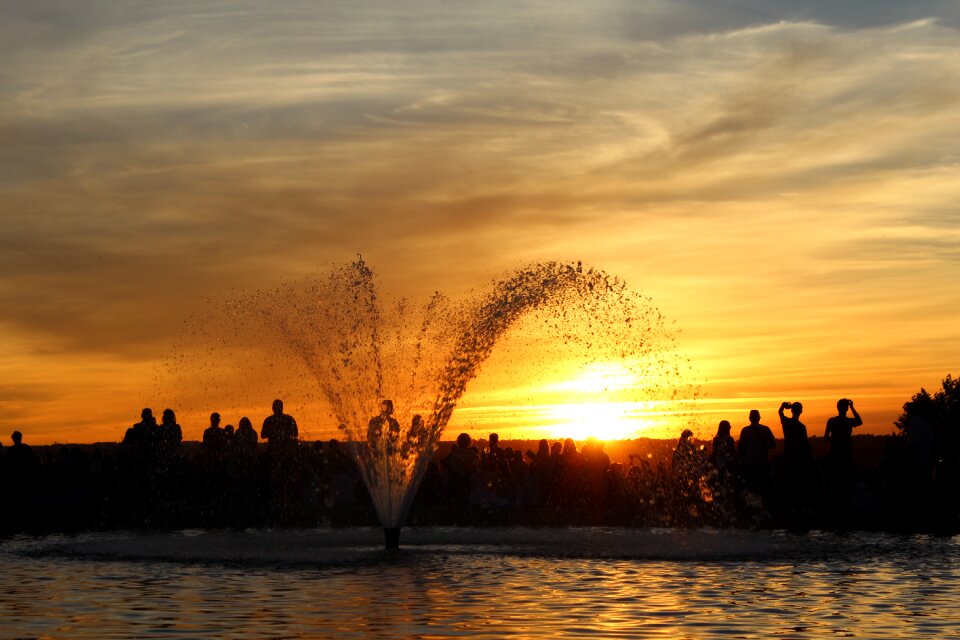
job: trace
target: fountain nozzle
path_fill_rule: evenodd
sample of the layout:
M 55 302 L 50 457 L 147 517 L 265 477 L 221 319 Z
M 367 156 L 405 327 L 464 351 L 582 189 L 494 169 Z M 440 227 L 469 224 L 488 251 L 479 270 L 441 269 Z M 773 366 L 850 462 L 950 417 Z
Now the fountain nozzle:
M 399 549 L 400 527 L 384 527 L 385 545 L 385 549 L 390 551 Z

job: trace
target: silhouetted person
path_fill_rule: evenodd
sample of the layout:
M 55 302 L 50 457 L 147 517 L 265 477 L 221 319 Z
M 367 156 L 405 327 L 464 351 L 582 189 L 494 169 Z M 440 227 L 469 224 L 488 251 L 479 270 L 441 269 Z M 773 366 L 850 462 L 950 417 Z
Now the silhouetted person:
M 12 446 L 7 449 L 5 456 L 5 460 L 8 472 L 17 480 L 28 482 L 35 480 L 35 475 L 39 470 L 39 461 L 33 452 L 30 446 L 22 442 L 22 433 L 19 431 L 15 431 L 11 434 Z
M 383 437 L 383 433 L 384 423 L 382 419 L 382 414 L 372 417 L 368 423 L 367 440 L 371 452 L 378 452 L 380 449 L 380 444 Z
M 562 448 L 561 458 L 572 466 L 576 466 L 579 462 L 580 454 L 577 450 L 575 441 L 571 438 L 566 438 L 563 443 Z
M 611 463 L 609 455 L 604 451 L 605 443 L 599 440 L 595 442 L 594 455 L 598 465 L 605 469 L 609 467 Z
M 401 453 L 402 457 L 406 458 L 412 455 L 418 454 L 423 451 L 430 437 L 430 433 L 422 416 L 418 414 L 413 416 L 411 425 L 407 432 L 405 441 L 401 447 Z
M 235 451 L 242 456 L 251 457 L 255 455 L 258 441 L 258 436 L 256 431 L 252 426 L 250 419 L 244 416 L 240 420 L 236 431 L 233 437 L 233 446 Z
M 842 484 L 849 491 L 856 479 L 856 469 L 852 449 L 852 431 L 863 424 L 862 420 L 855 408 L 851 399 L 843 398 L 837 402 L 838 415 L 829 418 L 826 424 L 824 440 L 830 443 L 830 448 L 828 460 L 831 473 L 834 481 Z M 852 412 L 852 416 L 847 415 L 848 411 Z
M 295 514 L 295 503 L 299 478 L 297 460 L 299 455 L 297 423 L 292 416 L 284 413 L 282 400 L 276 399 L 272 404 L 273 414 L 264 419 L 261 431 L 261 438 L 267 441 L 267 489 L 270 502 L 271 518 L 280 523 L 288 523 Z
M 554 488 L 554 497 L 559 508 L 565 517 L 571 517 L 578 506 L 582 501 L 583 485 L 580 480 L 582 465 L 582 455 L 577 449 L 575 441 L 571 438 L 566 438 L 563 442 L 561 452 L 555 469 Z
M 510 471 L 506 453 L 499 445 L 499 436 L 496 432 L 488 435 L 488 447 L 481 455 L 481 464 L 486 488 L 496 495 L 500 499 L 504 498 L 509 491 Z
M 801 402 L 783 402 L 778 410 L 778 414 L 780 419 L 783 432 L 784 444 L 784 455 L 788 460 L 805 464 L 812 457 L 806 426 L 799 420 L 803 410 Z M 787 417 L 784 412 L 788 408 L 791 412 L 791 416 Z
M 443 461 L 448 477 L 448 484 L 450 496 L 453 506 L 460 508 L 468 506 L 471 490 L 471 478 L 478 471 L 479 459 L 476 448 L 472 446 L 472 440 L 468 433 L 462 433 L 457 436 L 456 444 Z
M 555 462 L 559 461 L 560 457 L 562 456 L 563 450 L 563 444 L 559 442 L 555 441 L 550 447 L 550 458 Z
M 283 402 L 279 399 L 275 399 L 272 405 L 273 414 L 267 417 L 264 421 L 260 432 L 261 439 L 265 440 L 273 447 L 280 445 L 290 445 L 296 442 L 298 438 L 298 429 L 295 419 L 290 415 L 283 413 Z
M 395 419 L 391 417 L 387 422 L 387 451 L 390 455 L 400 449 L 400 423 Z M 392 404 L 391 406 L 391 414 L 392 412 Z
M 381 452 L 381 442 L 386 436 L 388 448 L 393 448 L 390 446 L 394 439 L 399 439 L 400 424 L 393 416 L 394 412 L 394 406 L 392 400 L 385 399 L 380 402 L 380 413 L 369 420 L 367 433 L 368 443 L 372 452 L 377 453 Z
M 127 448 L 138 454 L 146 454 L 153 449 L 157 440 L 158 432 L 158 426 L 150 408 L 144 408 L 141 412 L 141 421 L 128 428 L 121 444 Z
M 491 433 L 488 437 L 488 449 L 486 453 L 487 462 L 489 465 L 496 466 L 503 460 L 504 455 L 503 451 L 499 446 L 499 435 L 496 433 Z
M 538 449 L 536 453 L 529 449 L 525 454 L 530 460 L 531 467 L 537 467 L 546 464 L 550 455 L 549 442 L 545 439 L 541 439 L 538 443 Z
M 731 426 L 730 422 L 726 420 L 719 421 L 717 432 L 712 442 L 712 448 L 710 460 L 714 467 L 721 476 L 729 475 L 735 469 L 737 455 L 735 442 L 731 435 Z
M 163 411 L 161 423 L 158 428 L 157 434 L 158 448 L 160 454 L 168 459 L 176 455 L 182 441 L 182 431 L 181 426 L 177 423 L 175 414 L 172 409 L 168 408 Z
M 784 450 L 778 475 L 782 481 L 781 492 L 783 506 L 788 512 L 807 506 L 809 495 L 814 485 L 813 458 L 806 427 L 800 420 L 804 408 L 800 402 L 783 402 L 778 410 L 784 438 Z M 786 409 L 792 413 L 788 418 L 785 414 Z
M 158 478 L 158 446 L 160 430 L 150 407 L 141 410 L 141 420 L 126 430 L 118 452 L 119 492 L 119 502 L 125 517 L 130 519 L 129 523 L 141 523 L 153 513 L 158 503 L 158 488 L 161 482 Z
M 769 451 L 776 446 L 776 440 L 771 430 L 767 426 L 760 423 L 760 412 L 755 409 L 749 412 L 749 424 L 741 430 L 737 451 L 740 459 L 742 473 L 748 489 L 760 496 L 765 505 L 769 505 L 771 489 Z
M 701 497 L 700 484 L 702 462 L 701 453 L 693 437 L 693 432 L 689 429 L 684 429 L 672 454 L 672 469 L 676 486 L 679 492 L 679 496 L 686 501 L 697 500 Z
M 9 522 L 15 529 L 32 518 L 31 510 L 34 506 L 33 497 L 39 490 L 41 478 L 41 465 L 39 460 L 28 445 L 22 443 L 22 434 L 18 431 L 14 431 L 11 436 L 13 443 L 6 451 L 4 459 L 8 481 L 4 495 L 9 502 L 4 519 L 9 518 Z M 0 525 L 0 530 L 6 528 Z
M 693 459 L 695 451 L 695 445 L 692 440 L 693 432 L 689 429 L 684 429 L 682 432 L 677 444 L 674 449 L 672 457 L 672 465 L 675 473 L 684 473 L 691 463 Z
M 167 408 L 162 412 L 161 423 L 155 428 L 154 450 L 157 473 L 163 476 L 169 476 L 176 465 L 182 439 L 182 428 L 177 422 L 176 415 L 172 409 Z M 164 477 L 158 481 L 162 484 L 166 484 L 170 482 L 170 477 Z
M 582 445 L 580 453 L 580 467 L 576 474 L 576 484 L 573 488 L 576 492 L 575 499 L 579 499 L 578 509 L 580 517 L 596 520 L 602 519 L 601 513 L 605 505 L 606 496 L 605 490 L 610 462 L 609 456 L 604 452 L 602 443 L 591 437 L 587 442 Z
M 227 445 L 228 439 L 226 431 L 220 427 L 221 417 L 217 411 L 210 415 L 210 424 L 204 431 L 202 437 L 202 443 L 205 450 L 210 453 L 219 454 L 223 452 Z

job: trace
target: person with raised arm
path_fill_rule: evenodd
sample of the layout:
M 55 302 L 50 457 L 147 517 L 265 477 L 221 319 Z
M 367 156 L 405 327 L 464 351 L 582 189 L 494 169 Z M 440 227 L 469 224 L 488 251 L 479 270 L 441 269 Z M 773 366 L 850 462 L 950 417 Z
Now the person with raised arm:
M 806 426 L 799 420 L 803 410 L 801 402 L 783 402 L 778 411 L 783 433 L 784 445 L 784 457 L 792 463 L 805 464 L 812 456 Z M 785 414 L 785 410 L 789 410 L 791 414 L 788 418 Z
M 804 408 L 800 402 L 783 402 L 778 411 L 784 438 L 784 453 L 778 464 L 778 475 L 780 487 L 781 505 L 786 514 L 795 514 L 809 505 L 809 500 L 816 485 L 814 474 L 813 458 L 806 427 L 800 420 Z M 786 410 L 791 412 L 790 416 L 785 415 Z
M 852 449 L 852 435 L 853 429 L 862 425 L 863 421 L 854 406 L 853 401 L 847 398 L 841 398 L 837 403 L 838 414 L 827 420 L 824 438 L 830 445 L 828 464 L 834 482 L 849 491 L 855 483 L 857 472 Z

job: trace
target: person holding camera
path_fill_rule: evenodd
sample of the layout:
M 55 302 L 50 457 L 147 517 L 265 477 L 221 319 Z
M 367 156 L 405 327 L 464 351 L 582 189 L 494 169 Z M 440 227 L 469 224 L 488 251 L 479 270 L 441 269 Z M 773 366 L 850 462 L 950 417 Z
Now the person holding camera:
M 828 457 L 829 466 L 833 474 L 835 481 L 850 485 L 856 481 L 856 468 L 852 451 L 852 433 L 853 429 L 862 425 L 863 421 L 854 407 L 853 401 L 845 397 L 837 401 L 838 414 L 828 419 L 824 436 L 824 440 L 830 443 L 830 451 Z M 853 416 L 847 416 L 848 410 Z
M 781 505 L 787 513 L 794 513 L 810 505 L 813 489 L 816 485 L 813 458 L 806 427 L 799 419 L 804 409 L 800 402 L 783 402 L 778 411 L 783 433 L 784 446 L 783 455 L 779 463 L 779 470 Z M 784 414 L 788 410 L 792 413 L 789 417 Z
M 800 420 L 803 409 L 801 402 L 783 402 L 778 411 L 783 433 L 784 447 L 784 457 L 792 463 L 805 464 L 812 455 L 806 427 Z M 788 418 L 784 412 L 788 410 L 792 413 Z

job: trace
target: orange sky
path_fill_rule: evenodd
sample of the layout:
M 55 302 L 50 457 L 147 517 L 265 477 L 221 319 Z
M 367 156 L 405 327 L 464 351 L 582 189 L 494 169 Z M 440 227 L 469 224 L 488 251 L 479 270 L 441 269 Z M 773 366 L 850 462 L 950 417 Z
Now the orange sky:
M 960 9 L 951 2 L 729 3 L 600 0 L 580 3 L 363 3 L 362 9 L 311 2 L 6 3 L 0 12 L 0 342 L 0 443 L 16 428 L 32 443 L 117 440 L 145 406 L 164 409 L 155 367 L 192 313 L 214 313 L 222 296 L 267 287 L 363 256 L 394 295 L 465 292 L 532 260 L 579 260 L 625 278 L 631 288 L 650 296 L 675 328 L 700 396 L 682 420 L 706 438 L 721 418 L 745 425 L 747 410 L 757 407 L 774 430 L 780 400 L 803 400 L 809 432 L 819 435 L 838 398 L 853 397 L 870 433 L 890 433 L 899 407 L 922 386 L 934 388 L 946 373 L 957 374 L 960 236 Z M 610 434 L 676 436 L 676 425 L 658 428 L 656 412 L 623 422 L 637 407 L 602 404 L 610 398 L 569 394 L 593 407 L 556 407 L 546 386 L 589 384 L 590 372 L 571 362 L 559 379 L 518 372 L 495 355 L 462 402 L 449 429 L 523 437 L 587 435 L 593 415 L 620 425 Z M 191 412 L 178 408 L 186 437 L 197 438 L 204 425 L 201 413 L 219 409 L 234 424 L 242 409 L 261 422 L 273 392 Z M 307 437 L 330 437 L 330 426 L 305 399 L 285 398 Z

